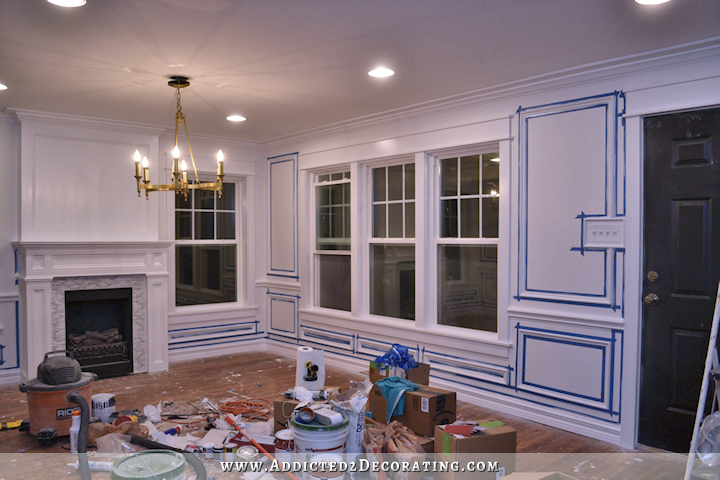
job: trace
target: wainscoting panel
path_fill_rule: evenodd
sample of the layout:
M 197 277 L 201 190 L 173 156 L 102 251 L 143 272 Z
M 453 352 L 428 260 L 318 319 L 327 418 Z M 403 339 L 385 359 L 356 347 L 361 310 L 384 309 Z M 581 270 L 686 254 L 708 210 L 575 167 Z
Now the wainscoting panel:
M 519 256 L 516 300 L 530 300 L 583 305 L 618 309 L 621 295 L 616 279 L 615 251 L 624 249 L 624 224 L 621 216 L 624 212 L 624 187 L 617 176 L 624 173 L 624 154 L 619 161 L 618 111 L 619 93 L 609 94 L 519 110 L 519 205 L 518 228 Z
M 300 341 L 308 341 L 327 346 L 338 348 L 343 350 L 354 351 L 355 339 L 355 335 L 334 332 L 329 330 L 313 327 L 305 325 L 301 325 L 300 330 Z
M 298 279 L 298 216 L 297 193 L 298 186 L 297 153 L 269 159 L 269 218 L 269 244 L 269 270 L 268 275 Z
M 518 325 L 517 323 L 517 344 L 515 388 L 519 391 L 585 407 L 598 411 L 613 414 L 619 414 L 619 383 L 622 364 L 622 332 L 618 330 L 610 330 L 607 336 L 573 333 Z
M 298 332 L 298 304 L 299 296 L 267 291 L 268 301 L 269 320 L 268 325 L 268 333 L 279 335 L 286 337 L 297 338 Z

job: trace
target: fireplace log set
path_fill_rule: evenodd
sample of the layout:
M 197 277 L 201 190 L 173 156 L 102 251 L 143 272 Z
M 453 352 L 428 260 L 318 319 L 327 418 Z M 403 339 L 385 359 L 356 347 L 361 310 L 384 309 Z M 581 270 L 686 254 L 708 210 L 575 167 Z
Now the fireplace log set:
M 83 334 L 76 334 L 72 333 L 68 334 L 68 346 L 72 357 L 79 360 L 82 359 L 99 358 L 116 355 L 127 355 L 127 344 L 120 333 L 118 328 L 112 328 L 102 332 L 92 331 L 87 331 Z

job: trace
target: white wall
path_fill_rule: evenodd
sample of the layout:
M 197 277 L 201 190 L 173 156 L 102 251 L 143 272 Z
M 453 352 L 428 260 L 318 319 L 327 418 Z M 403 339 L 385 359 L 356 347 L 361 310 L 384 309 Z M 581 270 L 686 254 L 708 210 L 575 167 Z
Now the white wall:
M 295 299 L 295 310 L 277 309 L 279 316 L 297 315 L 294 331 L 269 330 L 274 347 L 289 352 L 299 343 L 325 348 L 331 360 L 361 368 L 395 341 L 411 347 L 419 358 L 432 364 L 432 383 L 458 391 L 461 399 L 632 448 L 635 440 L 639 345 L 642 244 L 642 164 L 641 115 L 720 104 L 720 49 L 714 47 L 606 69 L 515 84 L 460 101 L 369 121 L 350 122 L 267 145 L 268 158 L 298 151 L 300 280 L 276 282 L 275 291 Z M 498 268 L 498 335 L 447 329 L 368 316 L 368 290 L 353 290 L 355 315 L 313 307 L 310 245 L 313 211 L 309 193 L 313 172 L 336 165 L 349 165 L 354 175 L 364 162 L 428 154 L 469 145 L 499 143 L 501 151 L 501 226 Z M 619 232 L 620 241 L 599 245 L 580 235 L 597 221 Z M 417 262 L 416 283 L 434 285 Z M 434 200 L 418 190 L 418 203 Z M 265 309 L 281 298 L 265 296 Z M 366 264 L 353 261 L 353 269 Z
M 18 226 L 18 184 L 17 157 L 18 153 L 17 128 L 12 118 L 4 115 L 0 115 L 0 164 L 3 174 L 0 178 L 0 242 L 0 269 L 3 273 L 0 277 L 0 343 L 3 347 L 0 368 L 0 385 L 4 380 L 16 378 L 18 365 L 17 332 L 17 322 L 16 307 L 18 299 L 18 291 L 15 279 L 15 257 L 14 250 L 10 242 L 17 238 Z

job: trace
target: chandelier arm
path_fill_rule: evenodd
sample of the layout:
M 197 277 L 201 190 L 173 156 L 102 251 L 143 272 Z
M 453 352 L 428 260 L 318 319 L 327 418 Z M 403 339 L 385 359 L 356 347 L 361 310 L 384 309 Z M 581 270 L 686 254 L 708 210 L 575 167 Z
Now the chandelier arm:
M 189 152 L 190 154 L 196 181 L 198 183 L 200 183 L 199 180 L 196 167 L 191 145 L 186 119 L 183 116 L 183 123 L 186 133 L 186 137 L 188 142 Z

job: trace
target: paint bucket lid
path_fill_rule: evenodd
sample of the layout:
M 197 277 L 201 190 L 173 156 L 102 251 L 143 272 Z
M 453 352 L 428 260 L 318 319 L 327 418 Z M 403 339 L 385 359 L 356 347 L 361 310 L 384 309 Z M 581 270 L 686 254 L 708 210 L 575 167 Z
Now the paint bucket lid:
M 119 459 L 113 466 L 110 475 L 111 480 L 137 480 L 161 478 L 165 478 L 169 480 L 177 478 L 184 474 L 187 467 L 186 459 L 180 454 L 175 452 L 164 450 L 147 450 Z
M 293 435 L 291 430 L 289 429 L 283 429 L 275 433 L 275 437 L 278 439 L 283 440 L 291 440 L 293 439 Z

